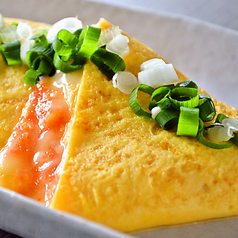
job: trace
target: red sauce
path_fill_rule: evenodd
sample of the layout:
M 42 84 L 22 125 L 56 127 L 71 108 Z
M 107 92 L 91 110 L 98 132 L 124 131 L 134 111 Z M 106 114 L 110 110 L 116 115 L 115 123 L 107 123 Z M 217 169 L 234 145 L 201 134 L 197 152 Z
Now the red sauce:
M 22 194 L 35 199 L 43 203 L 48 206 L 56 188 L 58 180 L 58 176 L 64 150 L 64 146 L 61 140 L 64 134 L 67 122 L 70 120 L 71 116 L 69 108 L 64 99 L 64 96 L 61 90 L 51 85 L 47 85 L 43 80 L 32 92 L 22 112 L 22 114 L 11 135 L 6 145 L 1 152 L 1 163 L 4 173 L 11 176 L 9 187 Z

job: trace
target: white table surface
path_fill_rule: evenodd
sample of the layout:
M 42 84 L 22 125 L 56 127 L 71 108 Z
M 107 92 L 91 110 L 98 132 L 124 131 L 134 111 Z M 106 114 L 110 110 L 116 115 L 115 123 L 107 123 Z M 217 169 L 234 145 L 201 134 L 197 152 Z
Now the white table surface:
M 158 11 L 180 14 L 194 18 L 202 20 L 228 28 L 235 31 L 238 31 L 238 0 L 112 0 L 91 0 L 91 2 L 105 3 L 120 6 L 122 6 L 133 9 L 138 10 L 155 12 Z M 7 17 L 24 18 L 37 21 L 52 23 L 56 22 L 58 20 L 53 13 L 51 16 L 48 12 L 45 16 L 42 10 L 42 6 L 40 7 L 41 11 L 37 11 L 36 9 L 31 9 L 32 6 L 28 6 L 24 5 L 25 0 L 0 0 L 0 13 Z M 4 238 L 12 238 L 17 237 L 6 232 L 0 230 L 0 237 Z M 65 14 L 69 15 L 73 15 L 77 14 L 77 9 L 73 8 Z M 42 4 L 50 4 L 50 0 L 38 0 L 39 6 Z M 62 16 L 64 16 L 63 7 L 56 11 L 62 11 Z M 70 1 L 78 1 L 76 0 L 67 0 Z M 60 15 L 59 13 L 57 17 Z

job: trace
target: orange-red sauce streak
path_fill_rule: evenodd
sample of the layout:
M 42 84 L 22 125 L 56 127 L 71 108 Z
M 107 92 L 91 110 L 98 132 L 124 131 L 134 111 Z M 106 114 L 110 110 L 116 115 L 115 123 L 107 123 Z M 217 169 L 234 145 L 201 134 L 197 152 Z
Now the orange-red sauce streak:
M 64 146 L 61 141 L 67 123 L 71 117 L 69 108 L 65 101 L 61 90 L 52 86 L 48 85 L 43 81 L 37 85 L 36 89 L 32 91 L 20 117 L 19 121 L 16 125 L 12 134 L 3 150 L 1 151 L 3 160 L 3 170 L 4 168 L 4 164 L 15 164 L 15 169 L 11 172 L 15 179 L 13 180 L 15 184 L 14 186 L 18 192 L 41 202 L 48 206 L 56 188 L 58 180 L 58 175 L 60 168 Z

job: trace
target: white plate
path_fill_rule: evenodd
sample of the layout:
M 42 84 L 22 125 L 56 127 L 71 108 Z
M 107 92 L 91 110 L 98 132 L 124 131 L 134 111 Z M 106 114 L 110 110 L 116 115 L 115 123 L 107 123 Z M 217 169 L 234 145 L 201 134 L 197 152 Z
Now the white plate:
M 100 17 L 105 18 L 139 40 L 151 47 L 181 71 L 217 98 L 231 105 L 238 107 L 238 99 L 236 96 L 236 87 L 238 84 L 238 33 L 234 31 L 189 18 L 177 15 L 158 12 L 157 14 L 148 12 L 138 11 L 83 1 L 69 0 L 67 2 L 63 0 L 50 0 L 35 1 L 29 0 L 17 1 L 9 0 L 0 2 L 1 13 L 7 17 L 22 18 L 44 22 L 53 23 L 62 18 L 68 16 L 77 16 L 83 21 L 84 25 L 97 22 Z M 128 235 L 117 232 L 97 224 L 87 221 L 83 219 L 49 209 L 33 201 L 8 190 L 0 189 L 0 228 L 20 235 L 24 237 L 101 237 L 129 237 Z M 162 227 L 132 234 L 133 236 L 142 237 L 215 237 L 217 238 L 226 236 L 231 237 L 238 232 L 238 224 L 237 219 L 230 219 L 219 220 L 187 225 L 168 227 Z

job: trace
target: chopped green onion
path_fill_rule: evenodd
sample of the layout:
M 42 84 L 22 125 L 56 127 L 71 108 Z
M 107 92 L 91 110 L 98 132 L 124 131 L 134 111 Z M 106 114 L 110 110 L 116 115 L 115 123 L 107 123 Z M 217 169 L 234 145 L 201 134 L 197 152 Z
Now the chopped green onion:
M 163 109 L 172 109 L 172 104 L 169 98 L 167 97 L 164 98 L 155 104 L 158 106 L 162 108 Z
M 43 57 L 39 57 L 37 58 L 33 61 L 32 68 L 33 69 L 36 71 L 37 71 L 42 75 L 54 75 L 55 71 L 54 72 L 54 67 L 51 63 L 50 64 L 48 60 Z
M 79 58 L 72 56 L 71 55 L 71 59 L 66 62 L 59 56 L 55 53 L 53 61 L 56 68 L 57 69 L 64 73 L 69 73 L 77 70 L 82 68 L 86 61 L 85 58 Z
M 181 106 L 185 107 L 189 107 L 193 108 L 198 106 L 199 104 L 199 96 L 198 89 L 194 88 L 184 87 L 175 87 L 171 92 L 170 97 L 169 97 L 173 106 L 176 110 L 179 110 Z
M 33 85 L 35 86 L 39 81 L 39 76 L 42 74 L 32 69 L 29 69 L 26 73 L 24 77 L 24 82 L 28 84 Z
M 120 71 L 124 71 L 126 67 L 125 61 L 118 55 L 101 48 L 98 48 L 91 56 L 90 58 L 91 62 L 92 62 L 98 67 L 100 71 L 110 79 L 112 79 L 113 75 L 118 72 Z
M 130 94 L 129 104 L 134 113 L 138 116 L 147 119 L 151 119 L 152 117 L 151 113 L 144 110 L 142 108 L 139 104 L 137 99 L 138 95 L 138 91 L 141 91 L 147 94 L 152 95 L 153 91 L 154 93 L 154 88 L 147 85 L 144 85 L 142 84 L 140 85 L 132 91 L 131 96 Z
M 165 130 L 169 130 L 171 129 L 178 124 L 178 116 L 173 110 L 167 109 L 163 109 L 165 110 L 161 110 L 161 112 L 159 112 L 155 118 L 156 122 Z
M 229 118 L 225 115 L 220 113 L 221 114 L 218 114 L 216 119 L 215 122 L 218 123 L 222 123 L 223 119 L 225 119 Z
M 200 121 L 198 133 L 196 137 L 199 142 L 204 145 L 211 148 L 216 149 L 223 149 L 231 147 L 234 144 L 232 143 L 224 143 L 222 144 L 218 143 L 214 143 L 205 139 L 204 134 L 205 129 L 204 126 L 203 122 L 200 118 L 199 121 Z
M 196 137 L 198 131 L 199 123 L 199 110 L 200 109 L 196 108 L 180 107 L 179 121 L 178 122 L 177 135 L 181 135 L 190 136 Z
M 81 29 L 78 29 L 73 33 L 75 36 L 79 38 L 79 37 L 83 30 L 83 28 L 79 28 Z
M 37 43 L 38 43 L 44 47 L 48 47 L 49 45 L 48 41 L 45 35 L 43 34 L 39 34 L 37 35 L 33 35 L 31 38 L 31 40 L 33 40 Z
M 37 43 L 32 49 L 33 50 L 28 51 L 26 55 L 26 61 L 28 65 L 31 68 L 27 72 L 24 79 L 25 82 L 34 85 L 39 81 L 39 76 L 44 75 L 54 76 L 56 70 L 54 65 L 53 63 L 53 59 L 54 51 L 51 45 L 47 47 L 42 46 L 41 43 Z M 35 72 L 34 74 L 32 70 L 36 71 Z
M 168 107 L 168 104 L 171 105 L 171 103 L 169 99 L 166 97 L 168 97 L 171 91 L 169 87 L 167 87 L 163 86 L 165 87 L 160 87 L 156 89 L 155 90 L 151 96 L 151 101 L 149 107 L 150 110 L 154 107 L 158 105 L 159 106 L 163 109 Z M 166 101 L 166 107 L 165 105 L 165 101 Z M 166 98 L 169 100 L 165 100 Z
M 64 73 L 68 73 L 82 68 L 85 63 L 85 58 L 78 55 L 77 56 L 77 51 L 78 37 L 74 34 L 64 29 L 63 29 L 61 30 L 60 30 L 53 42 L 52 45 L 55 51 L 55 53 L 53 61 L 56 68 Z
M 42 45 L 36 44 L 31 50 L 27 52 L 26 56 L 26 60 L 29 67 L 31 68 L 33 63 L 35 59 L 39 57 L 43 57 L 47 59 L 48 59 L 49 62 L 51 62 L 53 58 L 54 52 L 53 48 L 51 47 L 43 47 Z
M 78 42 L 78 40 L 77 36 L 73 34 L 66 30 L 62 29 L 57 35 L 57 36 L 54 40 L 52 44 L 53 48 L 57 54 L 57 55 L 62 56 L 69 56 L 69 58 L 74 51 L 75 53 L 75 48 Z
M 206 95 L 200 94 L 199 108 L 200 112 L 199 113 L 200 118 L 205 122 L 213 120 L 216 114 L 216 111 L 215 106 L 213 101 L 209 95 Z
M 180 82 L 176 84 L 176 87 L 186 87 L 198 89 L 198 87 L 196 83 L 190 80 L 186 80 L 181 82 Z
M 88 58 L 89 57 L 93 54 L 97 47 L 101 31 L 101 28 L 98 28 L 90 26 L 86 26 L 81 33 L 79 37 L 78 47 L 79 49 L 78 54 L 82 57 Z
M 22 61 L 20 55 L 20 41 L 15 41 L 15 42 L 7 44 L 2 44 L 0 47 L 2 54 L 5 60 L 8 65 L 14 65 L 22 63 Z
M 167 84 L 169 85 L 164 85 L 164 87 L 167 87 L 171 90 L 176 87 L 174 84 Z
M 54 24 L 48 31 L 47 36 L 47 38 L 49 42 L 53 42 L 53 41 L 60 30 L 65 29 L 72 33 L 79 29 L 81 29 L 83 26 L 81 21 L 75 17 L 66 17 L 68 18 L 64 18 L 55 23 Z

